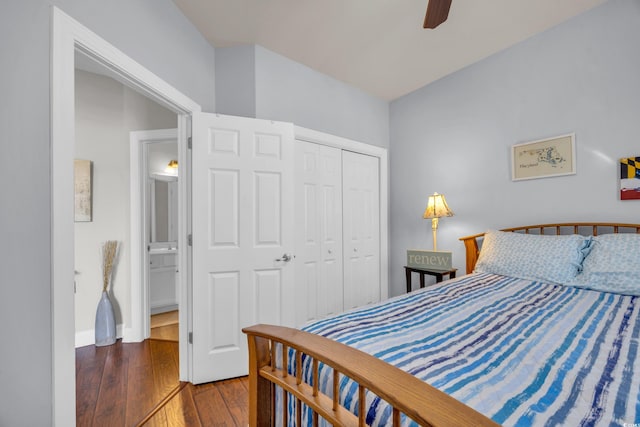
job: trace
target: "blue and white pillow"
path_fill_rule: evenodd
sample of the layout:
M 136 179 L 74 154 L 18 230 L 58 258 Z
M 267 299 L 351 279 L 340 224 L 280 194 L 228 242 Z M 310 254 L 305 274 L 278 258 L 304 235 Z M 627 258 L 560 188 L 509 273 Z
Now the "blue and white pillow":
M 598 236 L 594 236 L 591 251 L 583 263 L 583 271 L 565 284 L 567 285 L 603 291 L 629 295 L 640 295 L 640 234 L 621 234 L 606 234 Z
M 579 235 L 536 235 L 490 230 L 485 233 L 479 258 L 473 271 L 497 274 L 550 283 L 561 284 L 573 279 L 580 271 L 583 259 L 589 251 L 590 239 Z

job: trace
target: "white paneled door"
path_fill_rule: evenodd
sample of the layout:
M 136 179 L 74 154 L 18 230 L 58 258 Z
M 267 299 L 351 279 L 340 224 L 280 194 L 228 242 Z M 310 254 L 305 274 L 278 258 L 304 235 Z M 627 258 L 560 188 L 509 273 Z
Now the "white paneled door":
M 310 320 L 320 318 L 343 311 L 342 222 L 342 153 L 341 149 L 304 141 L 295 141 L 295 197 L 296 229 L 296 305 L 298 326 Z
M 344 261 L 344 306 L 345 310 L 379 301 L 381 297 L 380 280 L 380 202 L 379 158 L 347 151 L 343 151 L 342 161 L 343 181 L 343 223 L 344 235 L 343 239 Z
M 192 312 L 193 352 L 193 384 L 246 375 L 248 371 L 247 339 L 241 331 L 243 327 L 258 323 L 265 323 L 292 326 L 295 322 L 293 283 L 294 271 L 293 255 L 294 241 L 293 212 L 293 124 L 202 113 L 193 115 L 192 172 L 193 308 Z

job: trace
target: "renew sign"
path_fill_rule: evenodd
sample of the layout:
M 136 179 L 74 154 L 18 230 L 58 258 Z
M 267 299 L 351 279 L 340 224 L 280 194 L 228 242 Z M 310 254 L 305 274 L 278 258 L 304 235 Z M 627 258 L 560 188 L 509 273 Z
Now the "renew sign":
M 407 250 L 407 266 L 415 268 L 420 268 L 434 270 L 450 270 L 452 267 L 452 252 L 436 251 L 414 250 Z

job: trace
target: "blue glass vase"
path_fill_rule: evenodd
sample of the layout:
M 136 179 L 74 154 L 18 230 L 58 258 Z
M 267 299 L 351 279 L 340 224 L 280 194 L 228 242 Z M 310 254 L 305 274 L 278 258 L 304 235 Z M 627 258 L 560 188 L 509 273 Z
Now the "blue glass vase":
M 95 322 L 95 346 L 105 346 L 114 344 L 116 341 L 116 327 L 114 311 L 107 292 L 103 291 L 102 296 L 98 304 Z

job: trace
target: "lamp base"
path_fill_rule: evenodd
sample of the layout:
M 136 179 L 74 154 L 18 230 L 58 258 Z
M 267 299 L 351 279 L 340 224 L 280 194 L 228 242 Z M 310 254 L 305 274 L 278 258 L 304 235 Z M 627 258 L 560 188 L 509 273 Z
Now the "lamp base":
M 432 224 L 433 244 L 433 250 L 436 251 L 437 251 L 437 232 L 438 222 L 439 218 L 435 217 L 436 218 L 432 218 Z

